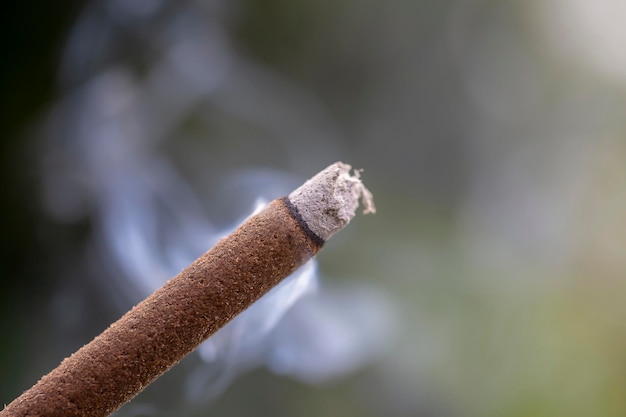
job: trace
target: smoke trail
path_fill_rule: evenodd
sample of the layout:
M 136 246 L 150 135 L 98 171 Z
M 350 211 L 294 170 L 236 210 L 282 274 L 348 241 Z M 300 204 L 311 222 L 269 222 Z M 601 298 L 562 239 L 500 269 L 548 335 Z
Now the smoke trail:
M 307 155 L 306 143 L 316 143 L 308 155 L 319 152 L 331 155 L 339 136 L 322 109 L 307 93 L 234 54 L 216 10 L 227 7 L 218 2 L 169 4 L 159 0 L 145 0 L 137 4 L 113 0 L 89 4 L 69 38 L 61 76 L 67 92 L 53 109 L 45 125 L 44 186 L 46 205 L 55 218 L 71 222 L 88 217 L 94 226 L 94 242 L 103 263 L 109 265 L 107 279 L 112 300 L 122 311 L 160 286 L 242 221 L 231 217 L 231 227 L 217 228 L 209 217 L 207 205 L 162 146 L 177 136 L 191 114 L 207 114 L 216 108 L 234 118 L 255 124 L 260 131 L 276 138 L 276 149 L 288 155 Z M 197 351 L 200 363 L 189 373 L 184 384 L 185 403 L 200 406 L 221 393 L 241 373 L 259 366 L 309 382 L 321 382 L 348 373 L 370 362 L 381 349 L 389 335 L 391 311 L 377 290 L 355 288 L 332 290 L 320 287 L 316 262 L 311 261 L 203 344 Z M 241 170 L 221 179 L 216 192 L 225 207 L 253 210 L 251 205 L 236 200 L 235 195 L 257 198 L 257 208 L 271 199 L 287 194 L 301 179 L 275 170 Z M 131 58 L 103 60 L 103 56 L 123 54 L 127 41 L 141 37 L 144 31 L 152 35 L 149 47 L 155 54 L 145 65 L 145 75 L 138 76 Z M 149 413 L 138 405 L 129 413 Z M 207 154 L 207 167 L 218 160 Z

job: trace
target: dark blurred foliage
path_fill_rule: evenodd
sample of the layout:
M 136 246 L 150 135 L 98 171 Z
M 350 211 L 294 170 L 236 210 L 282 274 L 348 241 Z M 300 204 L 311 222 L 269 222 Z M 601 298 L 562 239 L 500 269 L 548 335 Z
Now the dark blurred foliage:
M 0 36 L 1 42 L 0 89 L 2 96 L 0 103 L 0 170 L 0 187 L 4 195 L 0 207 L 0 292 L 3 298 L 0 307 L 0 396 L 5 399 L 16 395 L 20 364 L 26 347 L 20 336 L 29 332 L 16 331 L 17 327 L 25 326 L 32 321 L 31 312 L 39 310 L 38 304 L 51 291 L 52 281 L 47 271 L 56 254 L 51 252 L 60 245 L 44 244 L 41 238 L 46 236 L 46 230 L 55 226 L 46 220 L 39 202 L 39 174 L 33 150 L 36 146 L 32 123 L 47 109 L 57 93 L 57 68 L 66 36 L 83 4 L 83 1 L 37 2 L 10 1 L 0 6 Z M 55 239 L 64 237 L 55 233 Z

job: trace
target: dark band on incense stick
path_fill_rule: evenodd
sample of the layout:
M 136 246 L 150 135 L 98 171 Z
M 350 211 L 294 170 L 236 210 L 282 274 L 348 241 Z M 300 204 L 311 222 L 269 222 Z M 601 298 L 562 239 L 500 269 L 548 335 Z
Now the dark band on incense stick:
M 304 219 L 295 205 L 291 203 L 288 197 L 284 197 L 281 199 L 285 205 L 290 212 L 290 213 L 310 239 L 321 247 L 325 243 L 324 239 L 323 239 L 310 229 L 307 223 Z
M 320 250 L 324 241 L 319 235 L 321 230 L 326 239 L 345 225 L 353 215 L 357 205 L 351 198 L 363 198 L 367 210 L 374 211 L 370 196 L 357 178 L 350 175 L 348 165 L 338 163 L 330 166 L 286 198 L 275 200 L 259 213 L 251 217 L 231 234 L 123 316 L 92 341 L 67 358 L 57 367 L 0 412 L 0 417 L 37 417 L 106 416 L 118 409 L 212 334 L 253 303 Z M 334 203 L 333 192 L 348 202 L 347 212 L 338 216 L 334 208 L 325 213 L 318 211 L 319 200 L 311 202 L 314 210 L 304 206 L 308 200 L 320 197 L 317 187 L 320 178 L 328 182 L 327 196 L 320 196 L 332 204 L 344 205 L 344 202 Z

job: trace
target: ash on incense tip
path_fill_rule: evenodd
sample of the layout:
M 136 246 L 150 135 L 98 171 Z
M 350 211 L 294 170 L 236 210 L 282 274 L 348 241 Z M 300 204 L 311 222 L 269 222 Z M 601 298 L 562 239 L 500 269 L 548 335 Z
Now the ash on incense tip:
M 312 232 L 325 241 L 348 224 L 355 214 L 361 200 L 364 207 L 363 214 L 376 213 L 372 194 L 362 183 L 359 170 L 354 170 L 354 174 L 349 173 L 353 167 L 342 162 L 336 162 L 317 174 L 291 193 L 288 198 L 293 205 L 298 209 L 299 213 Z

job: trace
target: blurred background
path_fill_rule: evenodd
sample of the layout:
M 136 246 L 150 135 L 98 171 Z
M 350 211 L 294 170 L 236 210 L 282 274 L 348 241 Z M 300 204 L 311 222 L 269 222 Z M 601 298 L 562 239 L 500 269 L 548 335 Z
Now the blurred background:
M 121 416 L 499 416 L 622 416 L 626 414 L 626 256 L 626 117 L 626 4 L 618 0 L 487 1 L 481 0 L 408 1 L 164 0 L 78 0 L 32 6 L 26 2 L 3 7 L 0 82 L 2 94 L 1 188 L 0 336 L 0 402 L 7 403 L 202 252 L 265 201 L 284 194 L 330 163 L 340 159 L 362 169 L 364 181 L 376 197 L 377 215 L 356 218 L 316 259 L 244 318 L 224 330 L 117 413 Z

